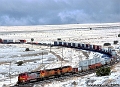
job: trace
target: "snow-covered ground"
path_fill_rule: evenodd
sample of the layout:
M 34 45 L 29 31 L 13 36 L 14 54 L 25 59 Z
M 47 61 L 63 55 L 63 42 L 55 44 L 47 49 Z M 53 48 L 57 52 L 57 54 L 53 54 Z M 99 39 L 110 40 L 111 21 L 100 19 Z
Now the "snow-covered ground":
M 50 53 L 50 47 L 44 46 L 24 44 L 7 44 L 9 45 L 4 44 L 0 44 L 0 87 L 4 85 L 10 85 L 8 84 L 14 85 L 17 81 L 17 75 L 20 73 L 24 72 L 37 70 L 47 68 L 52 68 L 61 66 L 66 65 L 72 65 L 73 67 L 77 67 L 80 60 L 87 59 L 89 54 L 91 58 L 93 55 L 92 56 L 92 52 L 90 52 L 68 48 L 54 47 L 51 48 L 52 53 L 51 51 Z M 115 48 L 118 53 L 119 51 L 119 44 L 115 45 L 114 46 L 113 41 L 117 40 L 120 41 L 120 37 L 118 37 L 118 34 L 120 34 L 120 23 L 109 23 L 105 24 L 82 24 L 55 25 L 51 25 L 31 26 L 1 26 L 0 29 L 0 38 L 5 39 L 12 39 L 16 40 L 21 39 L 25 39 L 30 42 L 33 37 L 35 42 L 45 42 L 54 43 L 52 42 L 58 39 L 56 38 L 60 38 L 64 41 L 77 42 L 84 43 L 97 44 L 102 45 L 106 42 L 107 42 L 111 43 L 114 48 Z M 98 77 L 95 76 L 95 73 L 85 76 L 77 78 L 73 78 L 67 81 L 62 82 L 58 82 L 56 81 L 50 84 L 47 84 L 43 87 L 87 87 L 86 84 L 100 84 L 104 85 L 110 83 L 116 84 L 120 84 L 120 64 L 116 64 L 118 65 L 114 66 L 112 72 L 110 76 Z M 24 61 L 23 66 L 19 66 L 15 63 L 19 61 Z M 62 58 L 62 56 L 65 61 L 61 63 L 60 58 Z M 30 48 L 31 51 L 25 51 L 26 48 Z M 71 84 L 75 81 L 77 85 L 75 85 Z M 101 56 L 103 56 L 102 55 L 98 53 L 94 53 Z M 38 87 L 40 86 L 36 86 L 34 87 Z M 92 28 L 92 30 L 89 29 Z

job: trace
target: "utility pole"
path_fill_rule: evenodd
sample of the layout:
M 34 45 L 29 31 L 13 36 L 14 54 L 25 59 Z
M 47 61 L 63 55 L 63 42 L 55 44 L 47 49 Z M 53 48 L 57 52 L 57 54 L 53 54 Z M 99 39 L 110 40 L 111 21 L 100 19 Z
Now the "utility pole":
M 32 46 L 33 49 L 33 44 L 34 38 L 31 38 Z
M 50 42 L 50 53 L 51 51 L 51 40 Z
M 45 70 L 45 66 L 43 64 L 43 55 L 44 55 L 42 51 L 42 66 L 44 66 L 44 70 Z
M 62 69 L 62 65 L 63 57 L 63 46 L 62 48 L 62 56 L 61 63 L 61 67 Z
M 43 63 L 43 51 L 42 53 L 42 65 Z
M 72 62 L 72 47 L 71 49 L 71 64 Z
M 11 72 L 10 74 L 11 70 L 11 60 L 10 63 L 9 68 L 9 72 L 10 84 L 11 82 Z

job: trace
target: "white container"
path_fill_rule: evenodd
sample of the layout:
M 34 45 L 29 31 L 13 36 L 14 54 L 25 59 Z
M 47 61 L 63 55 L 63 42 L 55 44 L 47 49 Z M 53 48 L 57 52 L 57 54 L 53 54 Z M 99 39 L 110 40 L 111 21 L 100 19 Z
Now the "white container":
M 105 58 L 105 63 L 109 64 L 111 60 L 111 58 Z
M 95 64 L 95 58 L 91 59 L 89 59 L 88 62 L 89 65 Z
M 91 65 L 91 59 L 88 60 L 88 65 Z
M 101 61 L 100 58 L 100 57 L 96 58 L 95 59 L 95 63 L 99 63 Z
M 79 67 L 78 70 L 80 73 L 82 71 L 81 67 Z
M 105 65 L 105 59 L 101 58 L 100 64 L 101 63 L 103 65 Z
M 84 61 L 80 61 L 79 64 L 80 68 L 82 66 L 88 66 L 88 60 L 82 60 Z
M 78 47 L 78 43 L 75 43 L 75 47 Z
M 114 50 L 112 50 L 111 55 L 112 53 L 112 57 L 116 57 L 117 55 L 116 51 Z
M 8 40 L 8 42 L 12 43 L 13 42 L 15 41 L 13 40 Z
M 82 66 L 81 69 L 83 71 L 85 71 L 89 69 L 89 67 L 87 66 Z
M 16 43 L 20 43 L 20 40 L 15 40 Z

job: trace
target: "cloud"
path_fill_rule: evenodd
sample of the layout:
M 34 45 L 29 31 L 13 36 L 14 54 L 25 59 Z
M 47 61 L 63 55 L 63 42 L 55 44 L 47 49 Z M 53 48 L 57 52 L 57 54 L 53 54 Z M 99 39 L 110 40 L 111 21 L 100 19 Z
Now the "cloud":
M 120 12 L 120 0 L 0 0 L 0 25 L 32 25 L 51 24 L 62 24 L 81 23 L 87 23 L 112 22 L 120 22 L 120 16 L 119 18 Z

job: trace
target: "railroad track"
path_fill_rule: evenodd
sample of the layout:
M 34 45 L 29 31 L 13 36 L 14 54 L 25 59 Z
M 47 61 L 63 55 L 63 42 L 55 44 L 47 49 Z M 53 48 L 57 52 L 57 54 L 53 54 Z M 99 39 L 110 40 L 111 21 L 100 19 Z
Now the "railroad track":
M 61 75 L 60 77 L 56 77 L 52 78 L 54 77 L 48 78 L 42 81 L 32 82 L 25 84 L 18 85 L 12 86 L 9 87 L 33 87 L 35 85 L 39 85 L 35 87 L 44 87 L 44 85 L 49 84 L 55 81 L 63 82 L 67 80 L 69 80 L 73 78 L 74 78 L 78 77 L 76 78 L 80 77 L 90 74 L 95 73 L 97 69 L 93 69 L 95 70 L 88 70 L 83 72 L 79 72 L 74 74 L 68 73 L 70 74 Z M 105 67 L 110 67 L 117 63 L 119 63 L 120 61 L 116 61 L 108 65 L 103 66 Z
M 18 85 L 12 86 L 10 87 L 33 87 L 35 85 L 40 85 L 35 87 L 44 87 L 45 84 L 49 84 L 55 81 L 64 82 L 62 81 L 69 80 L 74 77 L 80 77 L 90 74 L 94 73 L 97 69 L 93 69 L 95 70 L 89 70 L 82 72 L 76 73 L 74 74 L 62 75 L 58 78 L 57 77 L 53 78 L 46 79 L 42 81 L 33 82 L 25 84 Z M 119 61 L 116 61 L 108 65 L 105 65 L 105 67 L 111 66 L 109 67 L 113 66 L 116 62 L 120 62 L 120 58 L 119 56 Z M 60 56 L 59 58 L 61 59 Z M 54 53 L 53 52 L 53 54 L 54 54 Z

